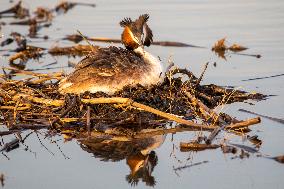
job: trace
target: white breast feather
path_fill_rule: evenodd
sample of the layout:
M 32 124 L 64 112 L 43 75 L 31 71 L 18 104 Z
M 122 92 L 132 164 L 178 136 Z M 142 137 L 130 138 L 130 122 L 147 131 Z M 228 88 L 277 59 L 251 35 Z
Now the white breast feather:
M 161 62 L 154 56 L 140 47 L 134 50 L 134 51 L 142 55 L 145 61 L 151 64 L 151 69 L 149 72 L 145 72 L 144 76 L 142 81 L 139 82 L 140 84 L 145 86 L 149 85 L 156 84 L 161 80 L 160 75 L 162 73 L 162 69 Z

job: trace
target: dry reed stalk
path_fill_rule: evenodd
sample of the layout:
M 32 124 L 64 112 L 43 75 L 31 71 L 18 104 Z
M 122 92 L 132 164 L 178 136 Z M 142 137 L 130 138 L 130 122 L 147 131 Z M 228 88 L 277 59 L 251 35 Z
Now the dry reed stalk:
M 257 124 L 261 122 L 261 118 L 259 117 L 255 117 L 257 118 L 248 119 L 234 124 L 228 125 L 224 128 L 227 130 L 234 130 L 250 126 L 251 125 Z
M 45 104 L 47 106 L 58 106 L 56 107 L 63 106 L 64 104 L 64 100 L 56 100 L 43 98 L 35 97 L 31 95 L 20 93 L 18 94 L 17 94 L 13 97 L 13 101 L 16 101 L 21 98 L 24 100 L 32 101 L 32 102 L 41 104 Z
M 219 116 L 221 115 L 219 115 L 211 109 L 209 108 L 203 103 L 199 100 L 193 95 L 189 92 L 187 91 L 183 91 L 185 95 L 189 98 L 190 102 L 194 104 L 193 105 L 197 106 L 202 114 L 204 115 L 206 119 L 211 118 L 213 118 L 213 120 L 217 120 L 220 124 L 226 124 L 226 122 Z
M 184 142 L 180 142 L 180 148 L 185 148 L 189 150 L 193 150 L 197 151 L 209 149 L 215 149 L 220 147 L 220 145 L 214 144 L 202 144 L 194 142 L 188 142 L 190 143 Z
M 200 129 L 204 128 L 211 129 L 216 127 L 214 126 L 207 126 L 202 124 L 194 123 L 194 122 L 183 119 L 175 115 L 167 113 L 161 111 L 140 103 L 138 103 L 128 98 L 115 97 L 113 98 L 101 98 L 85 99 L 81 99 L 82 103 L 93 104 L 114 103 L 119 103 L 124 104 L 128 106 L 132 106 L 157 115 L 168 119 L 176 122 L 182 124 L 192 127 L 196 128 L 200 128 Z

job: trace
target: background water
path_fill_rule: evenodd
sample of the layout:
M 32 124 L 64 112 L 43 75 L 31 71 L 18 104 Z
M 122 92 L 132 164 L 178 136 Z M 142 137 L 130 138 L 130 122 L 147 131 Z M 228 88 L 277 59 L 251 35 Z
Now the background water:
M 284 74 L 284 1 L 279 0 L 237 1 L 218 0 L 210 1 L 149 1 L 114 1 L 95 1 L 97 8 L 79 6 L 74 8 L 65 15 L 56 16 L 51 27 L 40 30 L 39 35 L 50 35 L 50 41 L 34 40 L 33 45 L 48 47 L 57 44 L 57 40 L 68 34 L 73 34 L 78 29 L 87 36 L 119 38 L 122 30 L 118 24 L 123 17 L 130 17 L 134 18 L 143 13 L 150 13 L 150 19 L 149 24 L 153 31 L 155 40 L 167 40 L 183 42 L 206 47 L 205 49 L 197 48 L 184 48 L 151 46 L 148 50 L 153 54 L 160 56 L 166 68 L 168 58 L 171 56 L 177 66 L 189 68 L 198 76 L 205 62 L 210 62 L 203 81 L 204 84 L 232 85 L 248 91 L 255 91 L 263 93 L 277 95 L 264 101 L 248 103 L 236 103 L 225 107 L 224 111 L 240 119 L 245 119 L 253 116 L 237 110 L 242 108 L 270 116 L 284 118 L 284 76 L 260 80 L 246 81 L 241 80 L 257 77 Z M 0 160 L 0 171 L 6 175 L 5 188 L 15 189 L 22 188 L 131 188 L 124 178 L 130 171 L 124 160 L 117 162 L 103 162 L 82 150 L 76 141 L 63 143 L 59 135 L 51 140 L 59 139 L 57 143 L 61 149 L 70 159 L 65 159 L 56 144 L 40 135 L 41 140 L 54 154 L 49 153 L 38 141 L 37 137 L 34 133 L 27 139 L 26 143 L 34 153 L 24 150 L 23 146 L 7 154 L 10 160 L 1 155 Z M 220 149 L 195 153 L 179 152 L 179 142 L 191 140 L 195 134 L 183 133 L 172 136 L 168 135 L 163 145 L 156 150 L 158 157 L 158 163 L 152 174 L 155 178 L 156 182 L 155 188 L 268 188 L 284 188 L 284 172 L 283 165 L 271 160 L 252 155 L 247 159 L 231 159 L 232 155 L 224 155 Z M 252 127 L 252 135 L 256 133 L 263 142 L 260 153 L 275 156 L 284 154 L 284 125 L 266 119 L 262 119 L 262 123 Z M 250 48 L 244 53 L 261 54 L 262 58 L 258 59 L 253 57 L 230 54 L 225 61 L 217 57 L 211 50 L 212 45 L 219 39 L 227 36 L 228 44 L 237 43 Z M 24 5 L 32 10 L 39 6 L 54 7 L 59 1 L 24 0 Z M 25 69 L 38 68 L 49 63 L 54 62 L 54 58 L 47 56 L 44 61 L 30 61 Z M 6 37 L 12 30 L 27 34 L 28 28 L 21 26 L 7 26 L 2 27 L 2 32 Z M 173 168 L 206 160 L 210 162 L 175 172 Z M 69 59 L 57 57 L 58 65 L 63 67 L 54 71 L 64 70 L 69 73 L 73 68 L 65 68 Z M 3 10 L 11 6 L 8 0 L 0 0 L 0 9 Z M 1 56 L 0 64 L 7 66 L 7 57 Z M 226 136 L 233 139 L 241 143 L 241 138 L 233 136 Z M 146 183 L 140 182 L 136 188 L 144 188 Z M 72 43 L 59 41 L 59 45 L 71 45 Z M 6 23 L 14 19 L 5 19 Z M 212 66 L 214 62 L 218 63 L 216 67 Z M 9 137 L 4 139 L 9 142 Z M 85 0 L 84 2 L 95 2 Z

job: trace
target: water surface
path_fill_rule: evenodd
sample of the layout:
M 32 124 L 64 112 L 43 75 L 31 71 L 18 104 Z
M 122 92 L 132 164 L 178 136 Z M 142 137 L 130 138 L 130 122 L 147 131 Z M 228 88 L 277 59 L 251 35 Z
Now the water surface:
M 267 1 L 263 0 L 255 1 L 227 1 L 223 0 L 207 1 L 137 1 L 96 1 L 97 8 L 78 6 L 71 10 L 65 15 L 60 15 L 55 18 L 51 27 L 40 30 L 39 34 L 51 36 L 47 42 L 40 39 L 34 40 L 33 45 L 47 47 L 57 44 L 57 40 L 68 34 L 73 34 L 78 29 L 87 36 L 119 38 L 121 33 L 121 29 L 118 23 L 123 17 L 136 17 L 141 13 L 150 13 L 150 20 L 149 24 L 153 30 L 155 40 L 165 40 L 178 41 L 206 47 L 207 48 L 184 48 L 151 46 L 148 50 L 161 58 L 166 68 L 168 57 L 172 57 L 176 65 L 190 69 L 198 76 L 205 62 L 210 62 L 203 81 L 204 85 L 212 83 L 225 86 L 235 86 L 247 91 L 255 91 L 263 93 L 276 95 L 264 101 L 248 103 L 237 103 L 226 106 L 223 111 L 240 119 L 245 119 L 254 116 L 237 110 L 242 108 L 270 116 L 284 118 L 284 76 L 261 80 L 245 81 L 241 80 L 257 77 L 284 74 L 284 2 L 279 0 Z M 40 143 L 36 134 L 32 134 L 26 141 L 29 150 L 25 151 L 25 145 L 7 154 L 9 160 L 2 154 L 0 158 L 0 173 L 4 173 L 6 178 L 4 188 L 95 188 L 131 188 L 125 177 L 131 173 L 125 159 L 116 162 L 108 161 L 102 161 L 93 154 L 81 149 L 80 142 L 74 140 L 64 143 L 62 135 L 44 139 L 44 131 L 38 134 L 42 142 L 51 152 L 47 151 Z M 223 154 L 220 149 L 195 153 L 191 152 L 179 152 L 179 142 L 192 140 L 198 133 L 184 133 L 180 134 L 168 135 L 162 146 L 154 150 L 158 160 L 152 174 L 155 180 L 155 188 L 269 188 L 284 188 L 284 172 L 283 165 L 272 160 L 251 154 L 249 158 L 241 159 L 231 159 L 235 155 Z M 257 134 L 263 142 L 259 153 L 275 156 L 284 154 L 284 125 L 266 119 L 262 119 L 262 123 L 252 127 L 251 135 Z M 229 54 L 226 60 L 218 58 L 211 50 L 212 45 L 219 39 L 227 36 L 228 44 L 237 43 L 249 47 L 246 53 L 263 55 L 260 59 L 252 57 Z M 59 2 L 54 0 L 44 1 L 37 1 L 25 0 L 24 5 L 32 9 L 38 6 L 52 7 Z M 39 68 L 54 61 L 53 57 L 47 56 L 44 60 L 28 62 L 26 69 Z M 12 30 L 27 34 L 28 28 L 21 26 L 7 26 L 2 27 L 2 32 L 6 37 Z M 71 72 L 73 68 L 66 68 L 68 59 L 64 57 L 55 57 L 59 64 L 62 68 L 51 70 Z M 209 162 L 180 170 L 174 172 L 174 168 L 204 161 Z M 10 2 L 5 0 L 0 2 L 1 11 L 11 6 Z M 229 134 L 227 137 L 241 144 L 242 138 Z M 7 56 L 1 56 L 1 64 L 7 67 Z M 147 183 L 140 180 L 136 188 L 145 188 Z M 74 45 L 70 42 L 65 42 L 60 41 L 59 45 Z M 5 142 L 11 140 L 12 136 L 2 138 Z M 6 23 L 14 19 L 5 19 Z M 97 43 L 104 46 L 109 44 Z M 71 61 L 79 60 L 70 58 Z M 215 61 L 217 66 L 212 66 Z

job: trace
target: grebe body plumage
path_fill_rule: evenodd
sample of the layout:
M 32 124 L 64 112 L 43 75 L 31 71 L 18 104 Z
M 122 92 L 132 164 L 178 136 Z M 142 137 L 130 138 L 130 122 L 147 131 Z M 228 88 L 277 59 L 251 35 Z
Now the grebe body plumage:
M 144 86 L 148 86 L 156 84 L 160 81 L 160 75 L 162 71 L 161 62 L 155 57 L 143 49 L 143 45 L 149 46 L 152 41 L 152 32 L 146 23 L 149 17 L 148 15 L 142 15 L 133 23 L 130 18 L 126 18 L 119 24 L 125 28 L 122 34 L 122 41 L 126 48 L 127 49 L 113 46 L 106 48 L 100 48 L 93 52 L 88 56 L 80 61 L 76 66 L 74 72 L 59 82 L 59 91 L 63 93 L 70 93 L 79 94 L 87 91 L 92 93 L 101 92 L 112 94 L 120 90 L 125 86 L 133 86 L 139 84 Z M 143 29 L 146 29 L 145 39 L 142 43 Z

